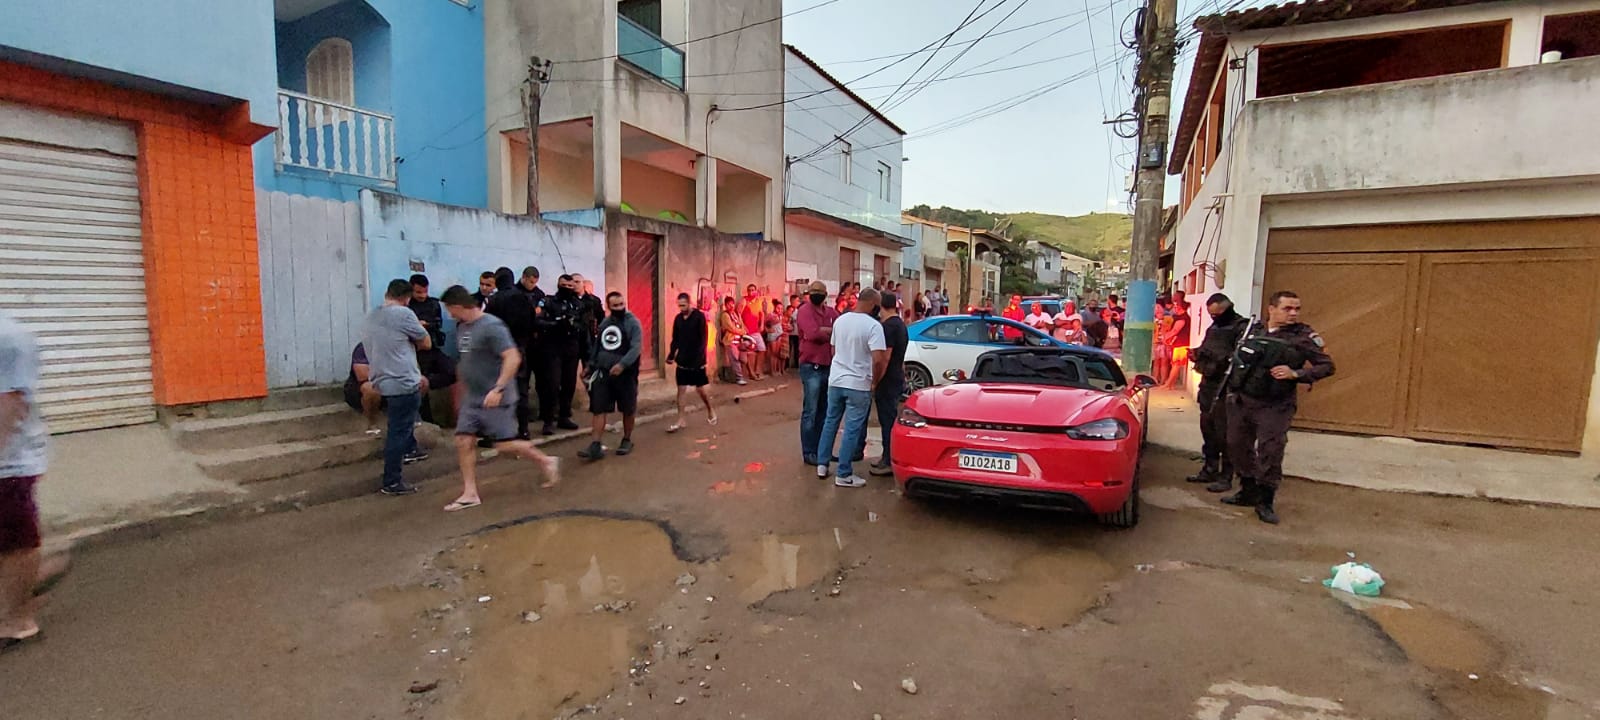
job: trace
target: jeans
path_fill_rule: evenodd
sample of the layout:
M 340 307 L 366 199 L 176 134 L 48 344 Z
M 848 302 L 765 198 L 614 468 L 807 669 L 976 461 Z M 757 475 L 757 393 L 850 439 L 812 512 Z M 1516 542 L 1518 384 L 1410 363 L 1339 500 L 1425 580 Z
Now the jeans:
M 384 464 L 382 483 L 384 487 L 398 487 L 402 485 L 402 468 L 404 456 L 416 450 L 417 444 L 414 435 L 414 427 L 417 422 L 421 399 L 418 393 L 384 397 L 388 427 L 383 450 Z
M 827 417 L 823 424 L 818 453 L 819 465 L 833 454 L 835 434 L 839 431 L 842 422 L 843 434 L 840 440 L 839 462 L 837 472 L 838 477 L 849 477 L 853 475 L 852 461 L 855 449 L 863 445 L 872 399 L 871 392 L 830 386 L 828 390 Z
M 875 390 L 874 402 L 879 419 L 883 449 L 881 461 L 884 466 L 889 466 L 892 431 L 898 416 L 899 406 L 903 388 L 903 382 L 894 382 L 883 379 Z
M 814 466 L 818 463 L 817 447 L 822 433 L 822 427 L 828 404 L 828 390 L 829 366 L 810 363 L 801 363 L 799 369 L 803 395 L 803 404 L 800 426 L 800 439 L 803 461 Z

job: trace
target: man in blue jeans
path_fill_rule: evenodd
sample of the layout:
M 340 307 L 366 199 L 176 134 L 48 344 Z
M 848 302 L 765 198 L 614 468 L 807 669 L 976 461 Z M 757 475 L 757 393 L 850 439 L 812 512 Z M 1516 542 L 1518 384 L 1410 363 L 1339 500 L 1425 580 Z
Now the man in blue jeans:
M 838 468 L 834 483 L 838 487 L 860 488 L 867 482 L 853 472 L 854 451 L 863 445 L 872 401 L 872 391 L 887 369 L 889 361 L 889 352 L 883 327 L 876 316 L 880 300 L 879 292 L 870 288 L 860 292 L 856 308 L 838 319 L 832 329 L 833 361 L 829 369 L 827 414 L 822 427 L 817 455 L 817 476 L 826 479 L 829 471 L 828 461 L 833 454 L 836 435 L 842 427 Z
M 823 282 L 812 282 L 808 289 L 807 302 L 796 310 L 799 372 L 803 390 L 803 405 L 800 427 L 802 458 L 806 465 L 818 465 L 817 449 L 828 404 L 828 380 L 833 357 L 831 341 L 834 325 L 839 316 L 837 311 L 825 303 L 829 294 Z
M 408 306 L 412 291 L 410 282 L 394 278 L 387 287 L 383 305 L 370 313 L 365 320 L 362 343 L 368 357 L 369 383 L 383 397 L 387 419 L 381 492 L 388 495 L 408 495 L 417 490 L 402 481 L 402 467 L 405 456 L 417 449 L 413 430 L 418 419 L 422 377 L 415 352 L 432 348 L 431 336 L 417 316 Z

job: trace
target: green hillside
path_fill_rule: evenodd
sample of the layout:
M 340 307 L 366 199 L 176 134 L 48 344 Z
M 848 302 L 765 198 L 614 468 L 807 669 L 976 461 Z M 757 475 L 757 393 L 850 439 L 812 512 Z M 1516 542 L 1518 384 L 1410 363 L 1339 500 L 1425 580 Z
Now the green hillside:
M 1035 239 L 1076 255 L 1109 262 L 1126 261 L 1129 252 L 1133 222 L 1131 216 L 1114 213 L 1092 213 L 1072 217 L 1040 213 L 1022 213 L 1006 215 L 979 209 L 961 210 L 947 207 L 931 208 L 925 204 L 908 209 L 908 214 L 938 222 L 986 229 L 1009 224 L 1007 234 L 1014 239 Z
M 1070 253 L 1098 260 L 1115 261 L 1126 259 L 1130 248 L 1133 223 L 1130 216 L 1113 213 L 1094 213 L 1070 217 L 1039 213 L 1021 213 L 1008 216 L 1012 223 L 1012 234 L 1034 238 Z

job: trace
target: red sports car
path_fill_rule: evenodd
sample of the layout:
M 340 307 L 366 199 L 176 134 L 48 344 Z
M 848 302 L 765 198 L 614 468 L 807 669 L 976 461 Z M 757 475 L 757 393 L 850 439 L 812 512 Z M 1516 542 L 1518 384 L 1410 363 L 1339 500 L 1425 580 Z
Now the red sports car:
M 1147 376 L 1137 376 L 1131 385 L 1112 356 L 1091 348 L 1040 348 L 999 349 L 979 356 L 972 375 L 953 384 L 922 389 L 908 397 L 893 430 L 892 470 L 903 493 L 910 498 L 963 498 L 1031 508 L 1061 509 L 1096 514 L 1105 525 L 1129 528 L 1138 522 L 1137 470 L 1145 433 L 1147 389 L 1156 383 Z

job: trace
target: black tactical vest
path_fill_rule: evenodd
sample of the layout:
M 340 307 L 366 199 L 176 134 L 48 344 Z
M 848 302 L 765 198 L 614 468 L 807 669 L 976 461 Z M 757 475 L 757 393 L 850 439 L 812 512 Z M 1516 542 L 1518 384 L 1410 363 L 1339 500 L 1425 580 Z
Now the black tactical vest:
M 1280 401 L 1295 397 L 1297 380 L 1277 380 L 1271 376 L 1271 368 L 1282 365 L 1297 369 L 1301 368 L 1307 360 L 1301 350 L 1285 340 L 1263 333 L 1245 339 L 1233 356 L 1229 386 L 1229 390 L 1262 401 Z

